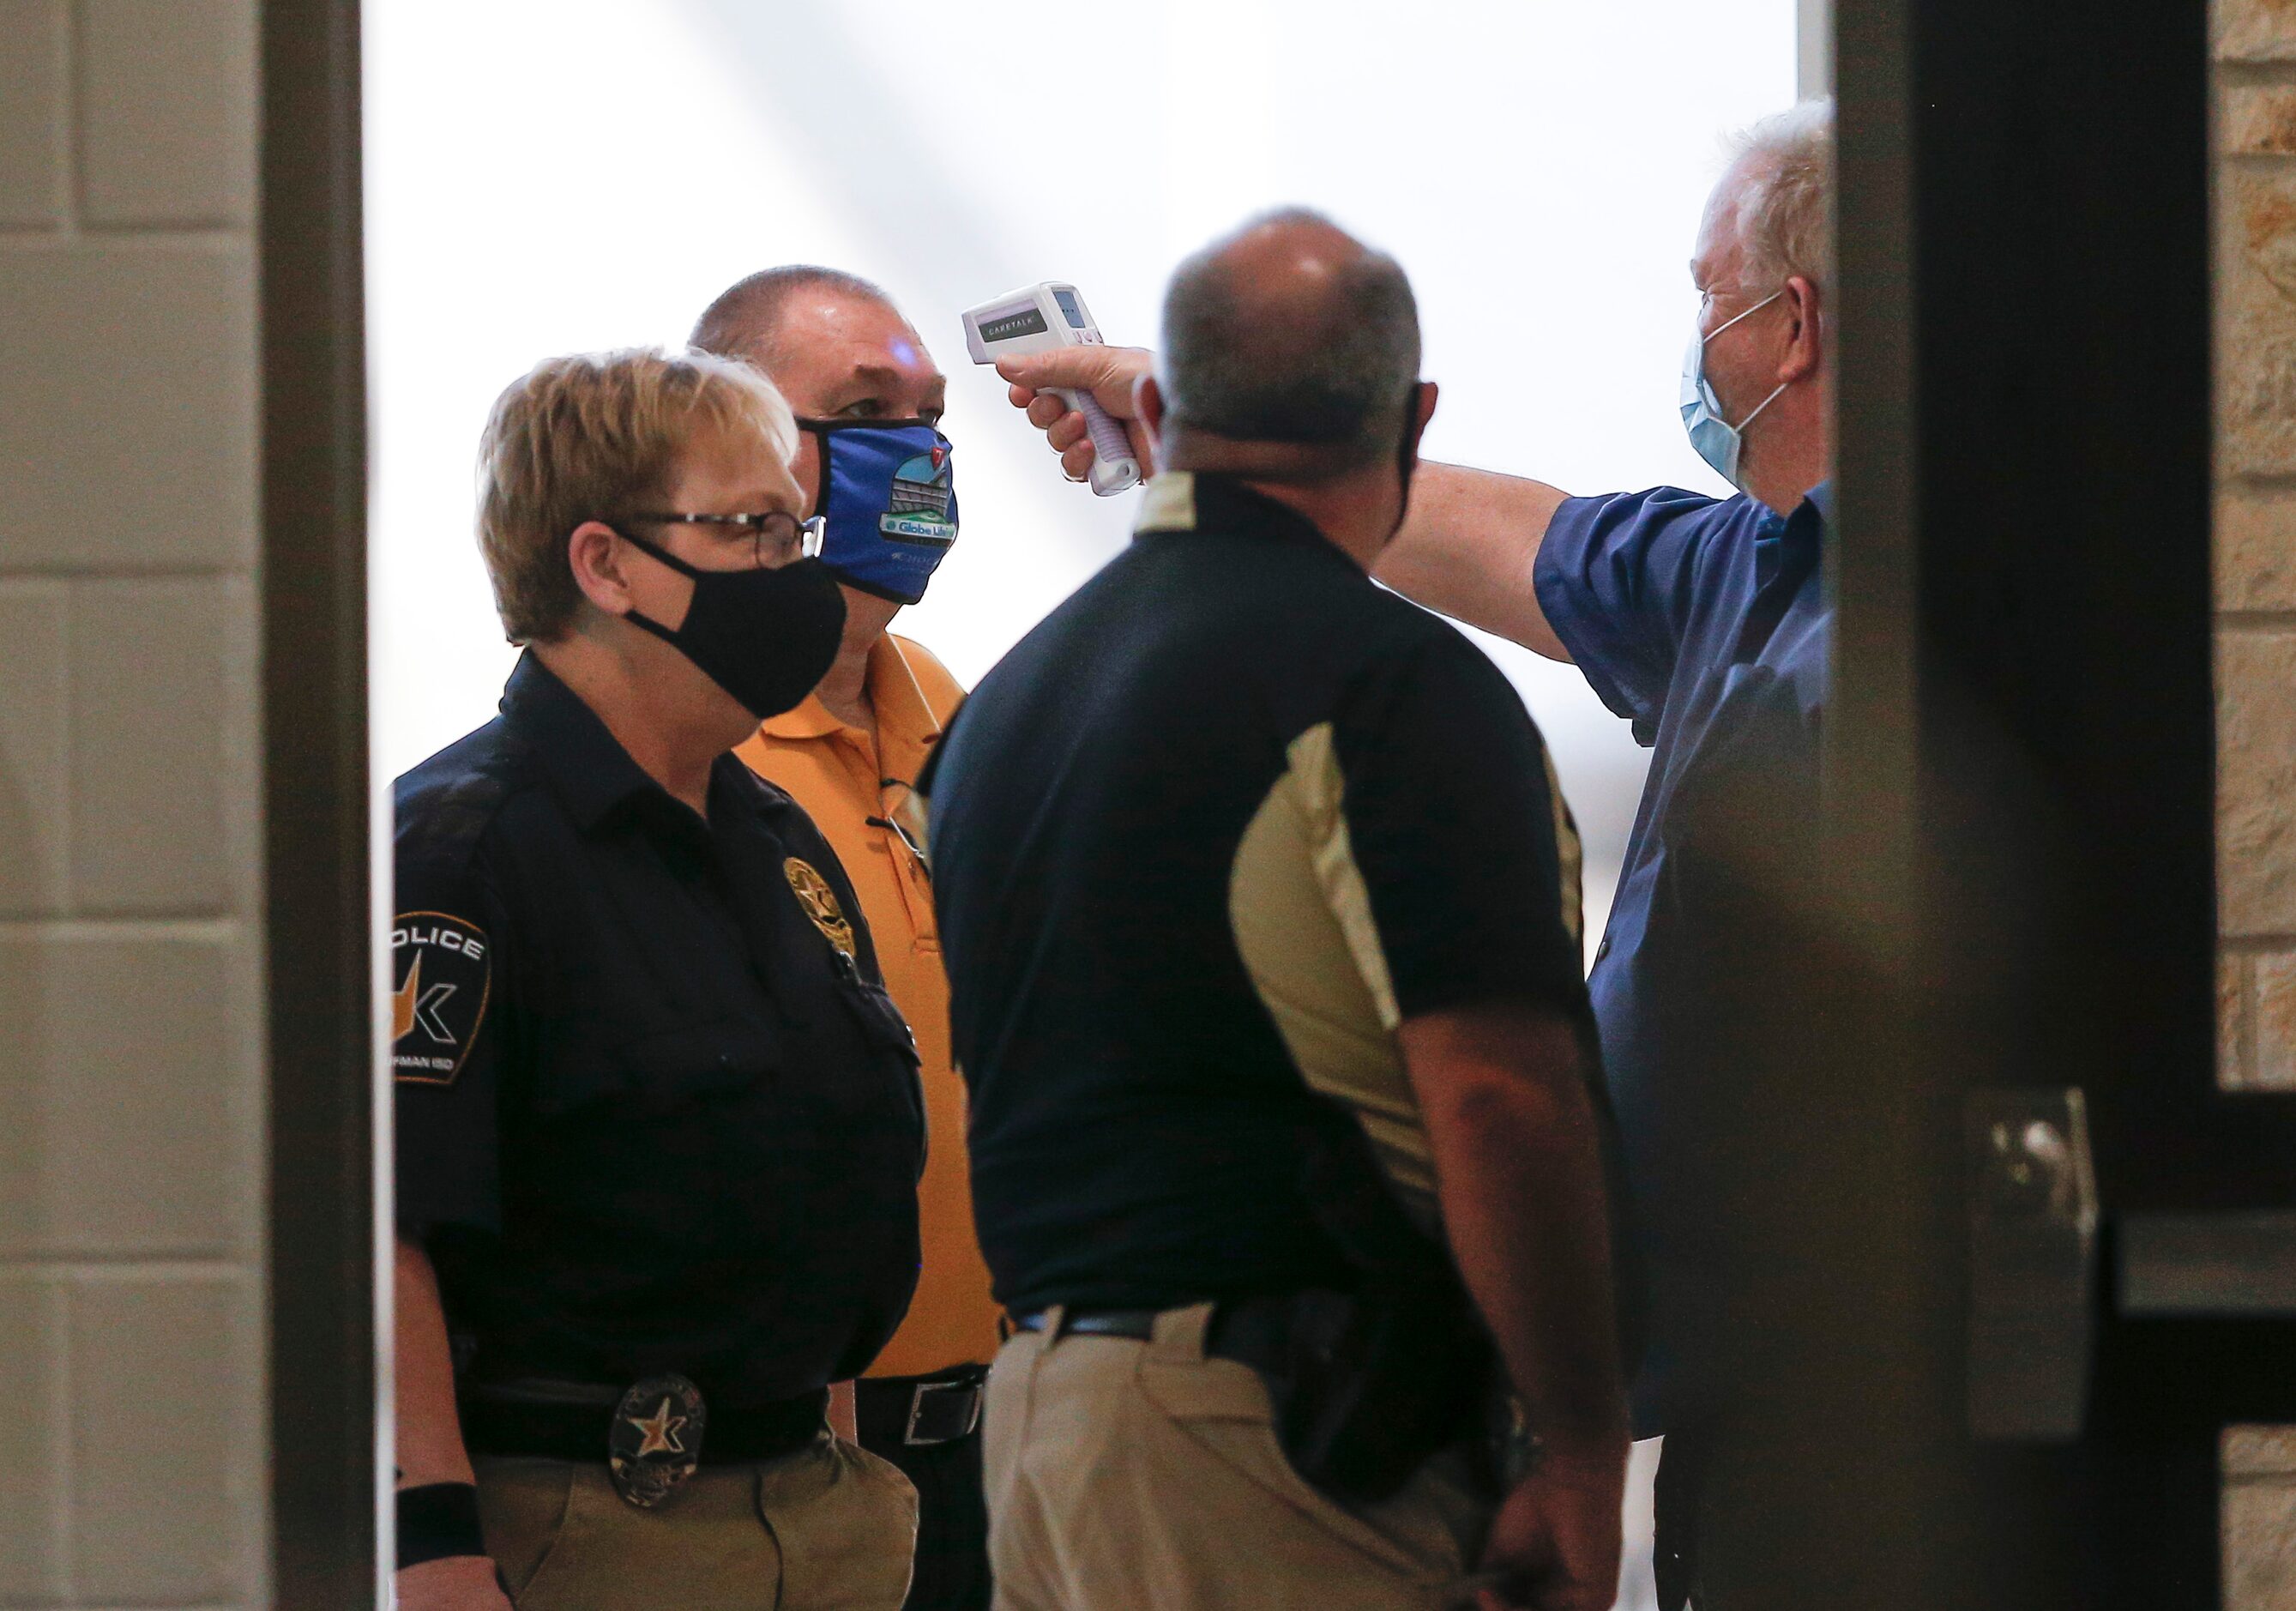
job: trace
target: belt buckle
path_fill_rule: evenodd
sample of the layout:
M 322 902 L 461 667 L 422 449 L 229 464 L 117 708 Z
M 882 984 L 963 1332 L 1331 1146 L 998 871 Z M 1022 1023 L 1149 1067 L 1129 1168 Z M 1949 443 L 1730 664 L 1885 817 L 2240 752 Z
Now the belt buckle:
M 907 1446 L 927 1446 L 948 1443 L 970 1434 L 977 1428 L 981 1412 L 982 1389 L 980 1382 L 962 1381 L 919 1384 L 913 1391 L 912 1401 L 903 1442 Z M 963 1426 L 955 1430 L 920 1434 L 919 1429 L 928 1412 L 929 1402 L 955 1392 L 968 1395 L 965 1401 Z
M 610 1475 L 621 1500 L 638 1509 L 651 1509 L 666 1502 L 685 1484 L 698 1466 L 707 1419 L 706 1405 L 698 1386 L 681 1375 L 666 1373 L 639 1380 L 622 1397 L 615 1410 L 608 1438 Z

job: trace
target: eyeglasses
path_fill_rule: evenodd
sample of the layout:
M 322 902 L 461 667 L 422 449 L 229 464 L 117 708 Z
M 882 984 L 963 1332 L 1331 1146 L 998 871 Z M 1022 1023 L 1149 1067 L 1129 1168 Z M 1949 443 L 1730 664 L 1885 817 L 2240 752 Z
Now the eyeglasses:
M 824 549 L 826 519 L 819 515 L 801 520 L 781 510 L 750 514 L 664 513 L 635 514 L 631 521 L 663 524 L 689 524 L 734 528 L 748 533 L 758 568 L 777 568 L 804 558 L 817 558 Z

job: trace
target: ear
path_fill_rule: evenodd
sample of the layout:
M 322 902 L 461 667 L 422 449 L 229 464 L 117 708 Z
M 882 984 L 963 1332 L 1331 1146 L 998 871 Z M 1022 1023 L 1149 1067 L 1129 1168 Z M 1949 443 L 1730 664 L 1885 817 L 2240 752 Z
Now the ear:
M 1794 275 L 1786 281 L 1782 298 L 1788 315 L 1785 324 L 1786 344 L 1777 373 L 1777 380 L 1783 384 L 1800 381 L 1817 372 L 1824 361 L 1824 333 L 1821 295 L 1816 284 L 1805 276 Z
M 611 527 L 594 520 L 579 524 L 568 538 L 568 560 L 575 579 L 585 597 L 602 612 L 617 617 L 627 614 L 635 604 L 625 567 L 630 549 Z
M 1161 427 L 1166 415 L 1166 403 L 1153 374 L 1144 372 L 1134 382 L 1134 407 L 1136 417 L 1160 446 Z
M 1417 386 L 1414 406 L 1414 420 L 1411 429 L 1411 439 L 1414 456 L 1417 456 L 1421 440 L 1437 407 L 1439 390 L 1438 384 L 1432 382 L 1420 382 Z
M 823 439 L 815 432 L 800 427 L 798 432 L 798 446 L 787 466 L 799 487 L 806 514 L 809 516 L 823 514 L 825 464 L 822 449 Z

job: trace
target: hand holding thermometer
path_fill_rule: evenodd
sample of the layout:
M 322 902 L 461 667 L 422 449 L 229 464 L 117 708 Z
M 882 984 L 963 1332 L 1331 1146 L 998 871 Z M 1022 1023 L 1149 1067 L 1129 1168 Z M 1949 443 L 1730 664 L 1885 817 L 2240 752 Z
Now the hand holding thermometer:
M 991 364 L 1004 357 L 1028 354 L 1069 345 L 1102 344 L 1102 337 L 1072 284 L 1047 281 L 1025 287 L 965 311 L 963 317 L 968 351 L 975 364 Z M 1095 494 L 1108 497 L 1136 485 L 1142 478 L 1123 425 L 1109 415 L 1088 392 L 1062 388 L 1051 390 L 1084 415 L 1095 455 L 1089 479 Z

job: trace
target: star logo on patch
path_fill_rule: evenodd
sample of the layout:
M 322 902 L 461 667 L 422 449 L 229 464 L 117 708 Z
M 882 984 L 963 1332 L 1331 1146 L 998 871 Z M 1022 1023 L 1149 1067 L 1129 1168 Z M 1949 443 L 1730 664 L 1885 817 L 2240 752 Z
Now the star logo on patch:
M 418 1024 L 434 1042 L 451 1047 L 457 1043 L 457 1037 L 439 1012 L 456 992 L 458 986 L 446 982 L 435 983 L 426 990 L 421 985 L 422 958 L 418 952 L 408 971 L 407 977 L 392 996 L 393 1022 L 392 1037 L 394 1043 L 406 1038 Z
M 446 912 L 415 908 L 395 916 L 390 934 L 394 984 L 390 996 L 393 1071 L 399 1081 L 445 1086 L 452 1083 L 478 1040 L 490 998 L 491 945 L 484 930 L 466 918 Z
M 687 1424 L 687 1418 L 672 1413 L 671 1400 L 664 1396 L 653 1415 L 646 1418 L 628 1417 L 627 1421 L 641 1433 L 643 1440 L 635 1458 L 643 1459 L 657 1454 L 682 1454 L 685 1451 L 677 1436 Z

